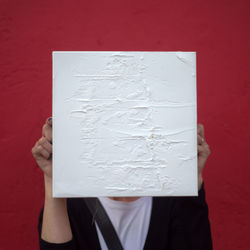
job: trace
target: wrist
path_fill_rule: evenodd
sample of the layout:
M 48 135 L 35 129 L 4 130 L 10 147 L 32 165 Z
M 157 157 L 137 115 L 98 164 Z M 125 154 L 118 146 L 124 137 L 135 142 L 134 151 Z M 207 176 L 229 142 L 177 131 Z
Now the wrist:
M 52 198 L 52 178 L 47 176 L 48 175 L 44 175 L 44 182 L 45 194 L 45 198 Z
M 54 198 L 52 194 L 52 178 L 45 175 L 44 176 L 45 193 L 45 200 L 49 202 L 53 202 L 54 204 L 54 202 L 59 203 L 66 204 L 66 198 Z

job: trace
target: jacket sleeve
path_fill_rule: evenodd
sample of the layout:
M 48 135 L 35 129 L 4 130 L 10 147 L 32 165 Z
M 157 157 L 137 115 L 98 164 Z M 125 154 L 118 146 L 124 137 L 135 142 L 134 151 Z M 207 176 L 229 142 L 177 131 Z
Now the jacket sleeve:
M 205 194 L 204 183 L 199 192 L 197 197 L 175 197 L 173 201 L 173 205 L 171 215 L 169 235 L 169 250 L 212 250 L 212 244 L 210 224 L 208 216 L 208 207 L 205 198 Z
M 41 237 L 42 220 L 43 218 L 43 208 L 42 208 L 40 213 L 38 225 L 39 240 L 39 244 L 40 250 L 76 250 L 75 244 L 73 239 L 67 242 L 63 243 L 51 243 L 44 240 Z

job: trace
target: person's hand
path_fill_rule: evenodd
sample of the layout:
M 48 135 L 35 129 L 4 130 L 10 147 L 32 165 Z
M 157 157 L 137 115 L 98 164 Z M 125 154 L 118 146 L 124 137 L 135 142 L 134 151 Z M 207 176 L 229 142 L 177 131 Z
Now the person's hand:
M 199 191 L 201 187 L 203 182 L 202 173 L 203 170 L 208 157 L 209 156 L 211 152 L 209 146 L 205 140 L 204 135 L 204 127 L 202 124 L 198 124 L 197 138 L 198 148 L 198 185 Z
M 72 240 L 72 232 L 69 220 L 67 209 L 67 202 L 66 198 L 54 198 L 52 195 L 52 118 L 48 118 L 42 129 L 42 136 L 35 144 L 31 151 L 38 165 L 44 173 L 45 189 L 45 195 L 44 206 L 41 225 L 39 226 L 41 231 L 41 239 L 48 242 L 53 243 L 63 243 Z
M 48 118 L 42 129 L 42 136 L 35 144 L 31 151 L 38 165 L 44 173 L 44 177 L 49 180 L 51 181 L 52 175 L 52 118 Z

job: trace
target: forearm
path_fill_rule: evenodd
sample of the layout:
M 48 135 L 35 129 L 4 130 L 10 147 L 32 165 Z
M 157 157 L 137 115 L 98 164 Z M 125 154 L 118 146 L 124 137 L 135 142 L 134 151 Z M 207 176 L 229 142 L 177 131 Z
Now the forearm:
M 42 228 L 41 237 L 45 241 L 53 243 L 61 243 L 70 241 L 72 238 L 72 233 L 70 225 L 69 218 L 67 210 L 67 200 L 63 198 L 52 198 L 52 186 L 51 179 L 46 178 L 44 179 L 45 189 L 45 198 L 43 214 Z

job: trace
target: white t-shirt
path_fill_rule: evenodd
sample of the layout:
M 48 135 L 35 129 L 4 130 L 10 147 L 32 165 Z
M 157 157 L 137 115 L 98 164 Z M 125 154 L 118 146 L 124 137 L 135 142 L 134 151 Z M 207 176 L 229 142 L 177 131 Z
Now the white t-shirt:
M 152 197 L 142 197 L 137 200 L 130 202 L 115 201 L 107 197 L 100 197 L 99 199 L 106 211 L 117 233 L 122 245 L 125 250 L 142 250 L 144 246 L 148 231 L 150 221 L 152 205 Z M 98 236 L 102 250 L 108 250 L 108 249 L 101 233 L 96 223 L 96 225 Z

